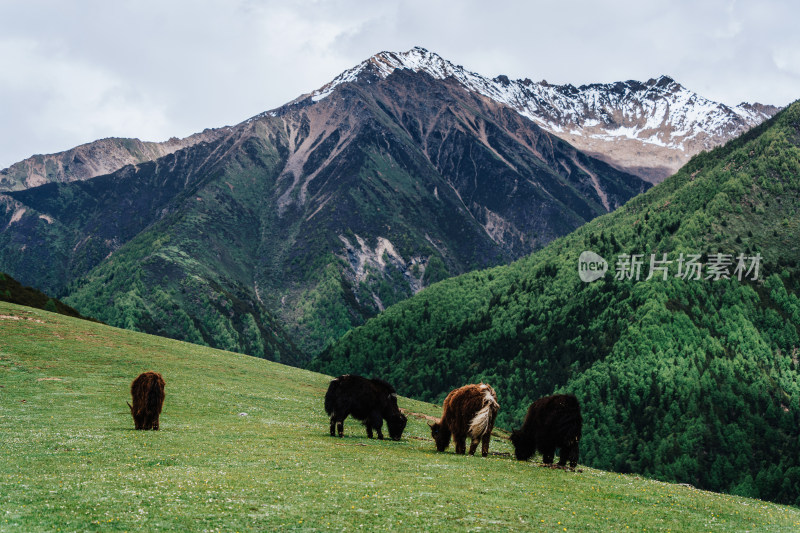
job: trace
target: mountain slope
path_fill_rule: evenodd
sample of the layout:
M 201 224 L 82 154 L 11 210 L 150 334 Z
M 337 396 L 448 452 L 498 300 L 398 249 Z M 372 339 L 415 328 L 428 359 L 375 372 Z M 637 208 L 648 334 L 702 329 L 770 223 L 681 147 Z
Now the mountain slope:
M 401 69 L 427 73 L 437 79 L 451 78 L 471 92 L 486 96 L 513 109 L 578 148 L 628 172 L 632 172 L 654 183 L 659 182 L 676 171 L 694 155 L 729 141 L 778 112 L 775 106 L 744 103 L 731 107 L 707 99 L 687 89 L 666 75 L 642 82 L 632 80 L 607 84 L 573 85 L 552 85 L 544 81 L 512 80 L 502 75 L 491 79 L 458 66 L 423 48 L 416 47 L 404 53 L 382 52 L 343 73 L 330 83 L 309 95 L 314 100 L 325 99 L 337 85 L 359 79 L 363 72 L 377 72 L 381 78 Z
M 366 70 L 356 82 L 337 85 L 326 100 L 302 99 L 223 131 L 215 141 L 198 143 L 152 162 L 126 167 L 110 175 L 68 184 L 58 183 L 0 195 L 0 265 L 25 282 L 63 296 L 72 305 L 111 324 L 292 362 L 315 355 L 323 346 L 386 307 L 447 276 L 511 261 L 615 208 L 648 187 L 648 183 L 582 153 L 505 106 L 467 90 L 452 80 L 436 80 L 428 74 L 399 70 L 385 78 Z
M 259 221 L 254 213 L 258 208 L 262 185 L 241 189 L 234 196 L 231 183 L 251 185 L 248 177 L 225 171 L 226 165 L 236 165 L 235 157 L 219 162 L 223 153 L 246 154 L 249 149 L 241 146 L 254 138 L 255 124 L 212 143 L 203 143 L 160 159 L 83 182 L 47 185 L 6 195 L 6 216 L 12 214 L 0 240 L 10 252 L 5 255 L 6 264 L 64 295 L 70 304 L 113 325 L 225 348 L 295 364 L 303 359 L 274 316 L 253 293 L 251 275 L 254 259 L 253 242 L 258 240 Z M 273 149 L 260 151 L 257 159 L 247 159 L 247 163 L 266 170 L 279 158 Z M 75 298 L 75 288 L 90 285 L 92 299 Z M 217 202 L 216 195 L 220 186 L 232 193 Z
M 692 159 L 680 172 L 611 214 L 599 218 L 515 264 L 448 279 L 395 306 L 349 334 L 310 364 L 312 368 L 326 372 L 381 373 L 394 382 L 401 393 L 426 400 L 440 400 L 455 385 L 483 380 L 492 384 L 504 401 L 499 421 L 508 427 L 519 424 L 530 401 L 557 390 L 574 392 L 581 400 L 586 424 L 581 449 L 584 460 L 593 466 L 687 482 L 697 486 L 791 503 L 800 504 L 800 456 L 795 445 L 800 434 L 800 386 L 798 382 L 800 335 L 800 250 L 797 246 L 800 200 L 800 103 L 795 103 L 775 118 L 722 147 Z M 680 254 L 700 254 L 699 261 L 707 267 L 716 253 L 731 254 L 730 279 L 677 279 Z M 608 260 L 610 272 L 594 283 L 583 283 L 578 275 L 579 256 L 589 250 Z M 643 254 L 642 280 L 617 278 L 619 255 Z M 735 274 L 737 255 L 762 257 L 757 281 L 747 271 L 740 282 Z M 672 260 L 666 281 L 661 272 L 646 282 L 650 256 Z
M 293 529 L 379 530 L 528 529 L 615 531 L 634 529 L 787 531 L 800 521 L 797 509 L 580 467 L 583 472 L 567 472 L 511 460 L 506 440 L 493 438 L 490 451 L 500 454 L 482 458 L 435 452 L 425 418 L 440 414 L 442 408 L 403 398 L 397 400 L 410 416 L 401 442 L 368 440 L 361 424 L 347 418 L 344 439 L 330 438 L 322 400 L 330 377 L 264 361 L 123 330 L 0 302 L 0 441 L 0 489 L 3 493 L 1 530 L 182 530 L 267 531 Z M 130 399 L 129 384 L 140 371 L 158 370 L 166 380 L 166 397 L 159 431 L 136 432 L 125 401 Z
M 0 191 L 20 190 L 54 182 L 68 182 L 85 180 L 111 173 L 127 165 L 133 165 L 155 160 L 201 142 L 209 142 L 221 136 L 225 129 L 206 130 L 183 139 L 172 138 L 164 142 L 143 142 L 138 139 L 107 138 L 82 145 L 60 153 L 43 155 L 35 155 L 0 171 Z

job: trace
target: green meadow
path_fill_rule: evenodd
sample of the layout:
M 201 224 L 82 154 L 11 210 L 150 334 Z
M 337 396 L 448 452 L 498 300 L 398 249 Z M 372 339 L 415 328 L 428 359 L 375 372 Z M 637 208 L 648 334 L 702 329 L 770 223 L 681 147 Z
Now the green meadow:
M 123 330 L 0 301 L 0 531 L 123 531 L 170 529 L 200 531 L 347 530 L 715 531 L 800 531 L 800 509 L 582 467 L 573 473 L 515 461 L 501 430 L 493 440 L 488 459 L 435 452 L 425 418 L 440 414 L 438 406 L 401 398 L 399 404 L 409 412 L 409 424 L 401 442 L 368 440 L 360 423 L 347 419 L 344 439 L 330 438 L 322 400 L 330 377 L 258 359 Z M 159 370 L 166 380 L 166 398 L 159 432 L 136 432 L 126 404 L 131 380 L 144 370 Z

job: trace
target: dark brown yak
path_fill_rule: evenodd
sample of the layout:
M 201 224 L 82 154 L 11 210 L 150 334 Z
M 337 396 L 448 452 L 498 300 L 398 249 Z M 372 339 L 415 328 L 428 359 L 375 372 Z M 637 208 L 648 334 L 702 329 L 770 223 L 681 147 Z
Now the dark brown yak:
M 522 427 L 512 432 L 511 439 L 518 460 L 527 460 L 538 450 L 543 454 L 543 463 L 552 465 L 556 449 L 560 447 L 560 458 L 558 465 L 564 467 L 568 460 L 571 468 L 575 468 L 579 457 L 579 444 L 582 433 L 582 417 L 579 402 L 573 394 L 557 394 L 538 399 L 530 406 Z
M 443 414 L 441 420 L 431 426 L 431 433 L 438 451 L 443 452 L 449 445 L 452 436 L 457 454 L 464 454 L 466 450 L 466 439 L 468 435 L 471 439 L 469 454 L 473 456 L 479 442 L 482 442 L 482 456 L 487 457 L 491 433 L 499 407 L 495 391 L 491 386 L 482 383 L 466 385 L 449 393 L 443 404 Z
M 395 388 L 384 380 L 376 378 L 368 379 L 354 375 L 343 375 L 331 381 L 324 400 L 325 409 L 330 418 L 330 435 L 335 437 L 335 429 L 338 429 L 338 436 L 343 438 L 343 422 L 349 415 L 364 422 L 368 438 L 373 439 L 373 429 L 377 430 L 378 440 L 384 438 L 381 428 L 385 419 L 390 438 L 394 440 L 400 440 L 408 419 L 400 411 L 397 402 L 397 396 Z
M 159 419 L 165 396 L 165 381 L 159 373 L 148 371 L 139 375 L 131 384 L 131 392 L 133 404 L 128 403 L 137 430 L 159 430 Z

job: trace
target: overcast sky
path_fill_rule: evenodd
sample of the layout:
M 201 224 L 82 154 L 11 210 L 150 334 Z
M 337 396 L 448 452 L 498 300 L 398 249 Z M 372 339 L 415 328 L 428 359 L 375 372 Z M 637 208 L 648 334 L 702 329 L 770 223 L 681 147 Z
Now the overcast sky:
M 660 2 L 641 0 L 504 1 L 368 0 L 327 0 L 284 2 L 261 0 L 0 0 L 0 169 L 36 153 L 52 153 L 103 137 L 122 136 L 157 141 L 236 123 L 318 88 L 344 70 L 382 50 L 405 51 L 418 44 L 477 73 L 576 84 L 650 78 L 666 73 L 703 96 L 732 105 L 747 101 L 784 105 L 800 97 L 800 3 L 792 1 L 675 0 Z

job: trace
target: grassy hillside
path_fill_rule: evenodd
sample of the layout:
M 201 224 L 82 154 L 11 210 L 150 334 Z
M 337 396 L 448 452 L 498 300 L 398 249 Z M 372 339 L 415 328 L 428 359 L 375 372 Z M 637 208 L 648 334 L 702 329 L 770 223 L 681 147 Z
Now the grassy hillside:
M 800 297 L 800 103 L 795 103 L 774 119 L 721 148 L 694 158 L 677 174 L 610 214 L 596 219 L 531 256 L 516 263 L 447 280 L 394 307 L 348 335 L 311 364 L 314 369 L 331 374 L 345 370 L 368 373 L 387 368 L 400 393 L 430 401 L 440 401 L 449 390 L 462 383 L 484 380 L 495 386 L 504 407 L 499 420 L 506 426 L 520 424 L 530 401 L 557 390 L 574 392 L 581 399 L 586 423 L 581 459 L 595 467 L 687 482 L 696 486 L 800 505 L 800 380 Z M 698 254 L 704 266 L 715 253 L 731 254 L 730 279 L 700 280 L 676 278 L 680 255 Z M 608 260 L 610 271 L 601 280 L 585 284 L 578 276 L 578 261 L 582 251 L 593 251 Z M 616 279 L 617 258 L 625 254 L 641 254 L 645 262 L 640 279 Z M 762 257 L 758 279 L 733 274 L 737 255 Z M 660 274 L 646 282 L 651 254 L 672 260 L 666 281 Z
M 344 529 L 457 530 L 526 528 L 547 531 L 605 530 L 740 531 L 788 531 L 800 528 L 800 513 L 797 509 L 586 468 L 574 473 L 517 462 L 504 455 L 471 458 L 435 452 L 424 419 L 412 416 L 402 442 L 367 440 L 362 426 L 346 420 L 344 440 L 329 438 L 322 400 L 329 377 L 265 361 L 115 328 L 0 302 L 0 494 L 0 531 L 182 529 L 201 530 Z M 126 404 L 131 379 L 148 368 L 160 371 L 168 382 L 160 432 L 135 432 Z M 402 398 L 399 405 L 415 413 L 437 415 L 439 407 Z M 511 450 L 506 442 L 494 438 L 491 451 L 503 454 Z

